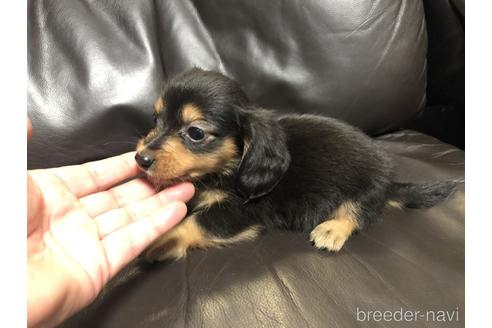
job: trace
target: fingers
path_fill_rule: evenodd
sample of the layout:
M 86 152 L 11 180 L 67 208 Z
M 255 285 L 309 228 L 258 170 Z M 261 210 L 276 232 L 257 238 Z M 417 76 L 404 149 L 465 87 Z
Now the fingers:
M 82 197 L 95 192 L 103 191 L 111 187 L 120 182 L 133 177 L 139 173 L 138 167 L 134 159 L 135 152 L 131 152 L 102 160 L 87 163 L 80 165 L 67 166 L 58 168 L 47 169 L 48 172 L 54 174 L 63 181 L 65 185 L 69 188 L 72 193 L 78 197 Z
M 94 219 L 98 228 L 100 238 L 103 239 L 108 235 L 132 223 L 145 218 L 154 213 L 159 211 L 170 202 L 177 201 L 185 202 L 192 198 L 194 193 L 194 189 L 192 185 L 188 183 L 184 183 L 164 190 L 148 198 L 135 202 L 123 207 L 106 212 L 98 216 Z
M 122 207 L 137 201 L 154 195 L 156 191 L 145 179 L 134 179 L 133 180 L 105 191 L 85 196 L 79 200 L 90 216 L 94 218 L 103 213 L 108 211 Z
M 109 267 L 110 277 L 112 277 L 122 268 L 138 255 L 159 236 L 168 231 L 178 223 L 186 215 L 186 206 L 180 202 L 172 202 L 163 207 L 159 210 L 154 212 L 143 219 L 138 220 L 106 236 L 102 241 Z

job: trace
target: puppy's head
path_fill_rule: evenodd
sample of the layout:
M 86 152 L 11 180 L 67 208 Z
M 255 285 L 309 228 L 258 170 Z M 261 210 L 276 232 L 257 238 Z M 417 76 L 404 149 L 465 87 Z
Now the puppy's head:
M 216 72 L 193 69 L 175 77 L 168 84 L 163 94 L 154 105 L 155 126 L 137 145 L 136 161 L 152 182 L 161 187 L 181 181 L 192 181 L 209 176 L 229 176 L 235 179 L 238 191 L 248 199 L 259 197 L 271 191 L 282 177 L 288 167 L 290 158 L 285 141 L 285 134 L 269 112 L 254 109 L 244 93 L 236 82 Z

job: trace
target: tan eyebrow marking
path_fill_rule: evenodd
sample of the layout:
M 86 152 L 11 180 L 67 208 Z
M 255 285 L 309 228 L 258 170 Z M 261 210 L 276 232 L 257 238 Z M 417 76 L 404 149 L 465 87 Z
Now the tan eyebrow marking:
M 164 102 L 162 97 L 160 96 L 156 101 L 154 104 L 154 108 L 156 112 L 157 113 L 161 113 L 164 107 Z
M 193 104 L 185 104 L 182 109 L 181 113 L 181 117 L 184 123 L 187 124 L 191 123 L 191 122 L 204 119 L 204 115 L 199 107 Z

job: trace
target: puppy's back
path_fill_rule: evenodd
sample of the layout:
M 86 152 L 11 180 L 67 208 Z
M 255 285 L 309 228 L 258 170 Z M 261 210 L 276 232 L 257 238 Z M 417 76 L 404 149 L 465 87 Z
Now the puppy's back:
M 393 165 L 388 155 L 370 138 L 357 128 L 332 118 L 310 115 L 286 115 L 278 118 L 287 135 L 287 143 L 292 158 L 291 173 L 300 173 L 305 178 L 313 175 L 325 182 L 331 182 L 335 176 L 346 182 L 359 183 L 366 177 L 374 175 L 381 175 L 391 179 Z

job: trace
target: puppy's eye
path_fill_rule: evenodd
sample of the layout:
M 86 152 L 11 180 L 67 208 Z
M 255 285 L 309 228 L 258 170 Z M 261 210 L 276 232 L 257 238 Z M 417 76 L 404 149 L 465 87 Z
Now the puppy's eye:
M 205 135 L 204 131 L 201 129 L 197 127 L 192 126 L 187 129 L 187 133 L 190 138 L 194 141 L 200 141 L 204 139 Z
M 153 119 L 154 125 L 157 124 L 157 119 L 158 115 L 157 112 L 153 112 Z

